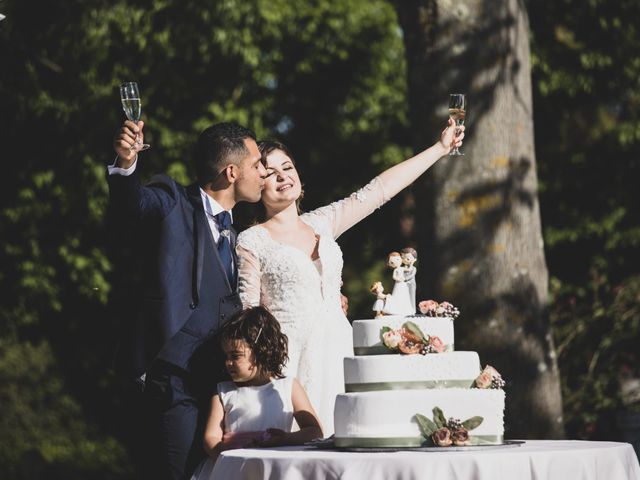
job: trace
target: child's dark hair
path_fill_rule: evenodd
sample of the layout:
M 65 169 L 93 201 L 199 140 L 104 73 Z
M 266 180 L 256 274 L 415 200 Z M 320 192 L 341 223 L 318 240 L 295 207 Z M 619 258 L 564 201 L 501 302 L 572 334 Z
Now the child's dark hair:
M 262 372 L 278 378 L 283 378 L 282 370 L 288 359 L 288 340 L 286 335 L 281 332 L 280 324 L 272 314 L 264 307 L 256 306 L 241 311 L 235 314 L 219 331 L 219 339 L 221 344 L 236 340 L 244 340 L 253 352 L 256 364 Z

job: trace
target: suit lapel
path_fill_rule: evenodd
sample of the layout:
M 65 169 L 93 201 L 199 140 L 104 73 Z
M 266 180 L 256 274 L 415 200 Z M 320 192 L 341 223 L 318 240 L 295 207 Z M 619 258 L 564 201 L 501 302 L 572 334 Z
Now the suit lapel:
M 199 300 L 200 290 L 201 285 L 204 260 L 204 251 L 206 240 L 205 235 L 207 231 L 206 219 L 198 186 L 195 184 L 189 186 L 187 189 L 193 209 L 194 246 L 196 255 L 193 268 L 194 274 L 194 284 L 196 299 Z
M 197 293 L 199 298 L 204 260 L 204 250 L 208 244 L 212 250 L 212 254 L 218 267 L 219 275 L 231 291 L 236 291 L 231 288 L 221 260 L 205 213 L 199 186 L 196 183 L 187 188 L 192 205 L 194 209 L 194 241 L 196 244 L 197 256 L 197 265 L 193 267 L 197 270 L 196 283 Z
M 232 227 L 230 231 L 230 236 L 232 251 L 233 260 L 236 273 L 235 278 L 234 292 L 237 291 L 238 286 L 239 272 L 239 267 L 238 258 L 236 250 L 237 240 L 237 233 L 233 227 Z

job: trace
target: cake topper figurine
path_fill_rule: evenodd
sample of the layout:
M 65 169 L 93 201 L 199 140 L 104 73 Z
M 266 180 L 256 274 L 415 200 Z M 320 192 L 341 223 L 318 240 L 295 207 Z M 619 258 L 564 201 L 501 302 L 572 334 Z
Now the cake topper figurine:
M 411 304 L 414 308 L 414 312 L 415 314 L 416 296 L 416 283 L 415 278 L 417 270 L 414 264 L 417 260 L 418 256 L 416 250 L 410 247 L 408 247 L 401 250 L 401 255 L 404 271 L 404 280 L 408 283 L 410 300 Z
M 385 304 L 386 298 L 390 295 L 385 293 L 384 292 L 384 287 L 380 281 L 375 281 L 370 287 L 370 292 L 376 295 L 376 300 L 372 306 L 372 310 L 376 313 L 375 317 L 377 318 L 383 316 L 383 312 Z
M 388 255 L 387 264 L 393 271 L 394 286 L 391 294 L 387 296 L 383 312 L 384 314 L 395 315 L 412 315 L 416 313 L 415 300 L 415 276 L 416 270 L 413 264 L 416 260 L 418 254 L 412 249 L 403 249 L 412 251 L 406 252 L 407 262 L 407 266 L 403 261 L 402 254 L 398 252 L 392 252 Z M 413 282 L 413 288 L 410 283 Z

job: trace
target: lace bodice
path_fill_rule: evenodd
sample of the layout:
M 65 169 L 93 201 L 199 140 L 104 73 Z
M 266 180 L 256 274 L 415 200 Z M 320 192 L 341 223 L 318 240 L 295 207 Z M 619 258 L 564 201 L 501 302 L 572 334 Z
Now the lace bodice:
M 340 290 L 343 261 L 341 249 L 334 240 L 349 228 L 367 216 L 387 201 L 382 184 L 377 177 L 366 186 L 344 199 L 302 215 L 301 219 L 311 227 L 319 238 L 318 250 L 319 260 L 315 265 L 310 257 L 298 248 L 275 241 L 266 229 L 257 225 L 239 234 L 237 248 L 239 259 L 239 293 L 244 306 L 265 305 L 274 313 L 278 310 L 283 316 L 281 322 L 291 315 L 298 316 L 302 311 L 313 310 L 320 304 L 332 305 L 335 309 L 340 307 Z
M 377 177 L 366 186 L 344 199 L 305 214 L 299 218 L 313 229 L 318 239 L 318 260 L 314 261 L 299 248 L 276 241 L 264 227 L 257 225 L 246 230 L 238 235 L 239 280 L 238 291 L 244 307 L 259 305 L 267 307 L 280 323 L 289 340 L 289 360 L 285 374 L 298 377 L 320 415 L 325 434 L 332 432 L 333 400 L 343 387 L 341 374 L 343 357 L 352 353 L 352 337 L 349 324 L 341 309 L 340 293 L 343 259 L 341 250 L 335 240 L 339 235 L 374 211 L 387 201 L 381 180 Z

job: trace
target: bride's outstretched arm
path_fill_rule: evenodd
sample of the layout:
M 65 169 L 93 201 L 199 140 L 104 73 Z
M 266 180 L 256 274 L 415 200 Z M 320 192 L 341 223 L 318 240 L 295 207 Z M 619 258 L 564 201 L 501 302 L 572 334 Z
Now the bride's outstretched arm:
M 382 172 L 378 177 L 382 183 L 383 189 L 389 199 L 393 197 L 402 190 L 412 183 L 438 160 L 448 153 L 456 145 L 460 145 L 464 136 L 464 127 L 458 127 L 459 134 L 455 135 L 456 126 L 453 120 L 449 119 L 449 125 L 442 131 L 439 141 L 430 147 L 414 156 Z
M 413 182 L 439 159 L 448 153 L 452 147 L 461 145 L 464 134 L 464 127 L 459 127 L 459 134 L 455 135 L 455 126 L 453 121 L 449 120 L 448 126 L 444 129 L 438 142 L 422 152 L 384 171 L 367 185 L 347 198 L 310 212 L 308 215 L 325 218 L 331 226 L 334 238 L 338 237 L 347 230 L 360 221 L 365 218 Z

